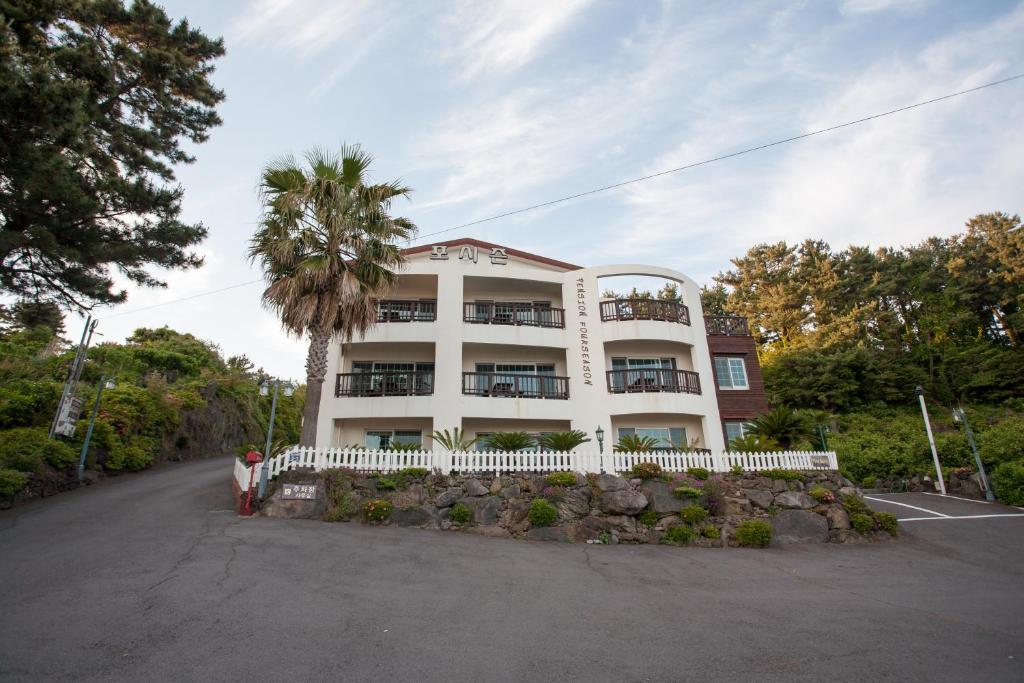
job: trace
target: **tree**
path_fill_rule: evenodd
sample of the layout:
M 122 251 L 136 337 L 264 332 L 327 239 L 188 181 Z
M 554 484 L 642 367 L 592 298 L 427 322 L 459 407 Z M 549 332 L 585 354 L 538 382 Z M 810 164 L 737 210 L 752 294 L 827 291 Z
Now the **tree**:
M 656 448 L 658 444 L 658 439 L 648 436 L 638 436 L 634 434 L 627 434 L 620 437 L 614 448 L 614 452 L 633 453 L 645 453 L 650 452 Z
M 460 427 L 455 427 L 450 431 L 447 429 L 434 431 L 431 437 L 433 440 L 450 452 L 467 451 L 474 446 L 480 437 L 474 437 L 470 438 Z
M 517 452 L 532 448 L 536 445 L 534 438 L 527 433 L 521 432 L 498 432 L 490 435 L 486 438 L 485 443 L 488 448 L 503 452 Z
M 268 164 L 263 170 L 260 193 L 263 210 L 261 225 L 250 242 L 249 258 L 262 264 L 268 285 L 263 294 L 263 303 L 279 315 L 287 332 L 310 338 L 307 360 L 307 392 L 300 445 L 315 446 L 317 421 L 326 372 L 328 343 L 335 336 L 345 343 L 377 322 L 374 301 L 382 296 L 398 281 L 396 271 L 405 261 L 396 241 L 410 239 L 417 227 L 409 220 L 388 215 L 394 198 L 407 197 L 411 190 L 396 181 L 371 185 L 367 180 L 372 157 L 357 146 L 343 146 L 337 155 L 317 148 L 307 153 L 305 168 L 289 157 Z
M 54 299 L 67 306 L 117 303 L 126 300 L 126 291 L 115 292 L 110 270 L 114 267 L 134 283 L 146 286 L 164 286 L 146 267 L 197 268 L 203 260 L 188 249 L 206 237 L 206 227 L 179 221 L 183 190 L 174 184 L 173 166 L 195 160 L 179 146 L 182 138 L 196 144 L 207 140 L 209 130 L 221 122 L 213 107 L 225 97 L 209 81 L 215 59 L 225 53 L 221 39 L 211 39 L 182 21 L 174 25 L 162 9 L 146 0 L 136 0 L 127 8 L 118 0 L 51 0 L 31 2 L 15 0 L 0 3 L 0 290 L 37 300 Z
M 581 444 L 591 441 L 584 431 L 580 430 L 570 430 L 568 431 L 543 434 L 539 440 L 539 445 L 546 450 L 557 452 L 569 452 Z
M 785 449 L 792 448 L 795 443 L 808 436 L 810 431 L 806 420 L 798 413 L 780 405 L 774 409 L 755 418 L 750 423 L 750 433 L 755 436 L 766 441 L 771 440 L 776 442 Z

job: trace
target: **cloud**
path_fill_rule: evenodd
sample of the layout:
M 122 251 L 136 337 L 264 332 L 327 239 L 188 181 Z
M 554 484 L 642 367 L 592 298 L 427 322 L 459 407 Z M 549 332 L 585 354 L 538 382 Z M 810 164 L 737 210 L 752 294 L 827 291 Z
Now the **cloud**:
M 843 0 L 840 6 L 841 13 L 845 15 L 858 15 L 895 10 L 905 12 L 916 12 L 930 4 L 930 0 Z
M 292 53 L 300 59 L 305 59 L 334 46 L 344 38 L 357 45 L 365 29 L 383 6 L 370 0 L 347 0 L 341 3 L 330 0 L 261 0 L 253 6 L 246 8 L 233 23 L 228 32 L 229 36 L 239 43 L 248 44 L 256 43 Z M 353 48 L 350 43 L 346 48 L 347 53 Z

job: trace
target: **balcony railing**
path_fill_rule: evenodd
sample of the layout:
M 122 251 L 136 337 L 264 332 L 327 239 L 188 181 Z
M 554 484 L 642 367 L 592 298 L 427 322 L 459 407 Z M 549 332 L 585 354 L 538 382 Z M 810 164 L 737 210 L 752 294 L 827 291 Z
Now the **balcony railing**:
M 463 372 L 463 394 L 494 397 L 569 399 L 568 377 L 528 374 L 519 374 L 480 372 Z
M 417 396 L 433 394 L 434 371 L 391 371 L 344 373 L 337 374 L 335 395 L 339 397 L 358 396 Z
M 744 317 L 736 316 L 705 316 L 705 320 L 707 335 L 744 336 L 750 336 L 749 326 L 747 321 Z
M 464 322 L 470 323 L 542 327 L 549 328 L 564 328 L 564 309 L 528 303 L 514 302 L 466 302 L 464 306 Z
M 701 394 L 700 379 L 698 373 L 685 370 L 646 368 L 607 371 L 607 381 L 609 393 L 625 393 L 664 392 Z
M 690 325 L 690 317 L 688 307 L 678 302 L 653 299 L 617 299 L 600 302 L 601 321 L 620 320 L 649 320 L 673 322 Z
M 427 322 L 436 320 L 437 310 L 437 300 L 378 300 L 377 305 L 377 319 L 378 323 L 401 322 Z

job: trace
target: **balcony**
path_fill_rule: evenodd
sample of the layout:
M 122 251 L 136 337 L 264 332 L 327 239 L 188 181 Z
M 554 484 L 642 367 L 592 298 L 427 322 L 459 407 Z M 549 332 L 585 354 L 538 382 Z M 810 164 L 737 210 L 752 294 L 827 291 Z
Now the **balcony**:
M 463 372 L 462 394 L 491 397 L 533 398 L 565 400 L 569 398 L 568 377 L 531 374 L 517 374 L 486 372 Z
M 464 322 L 476 324 L 485 324 L 542 327 L 547 328 L 564 328 L 564 309 L 551 307 L 546 305 L 518 302 L 466 302 L 464 306 Z
M 705 316 L 705 323 L 708 336 L 709 335 L 740 336 L 750 336 L 749 326 L 747 321 L 744 317 L 736 316 Z
M 701 394 L 700 378 L 697 372 L 684 370 L 649 368 L 637 369 L 615 370 L 607 371 L 607 381 L 609 393 L 657 393 L 661 392 Z
M 601 321 L 611 321 L 648 320 L 674 322 L 690 326 L 690 317 L 688 307 L 678 302 L 653 299 L 617 299 L 600 302 Z
M 436 320 L 437 312 L 437 304 L 436 300 L 377 300 L 377 323 L 406 322 L 431 322 Z
M 413 396 L 433 395 L 434 371 L 420 370 L 418 371 L 385 371 L 342 373 L 337 374 L 335 397 Z

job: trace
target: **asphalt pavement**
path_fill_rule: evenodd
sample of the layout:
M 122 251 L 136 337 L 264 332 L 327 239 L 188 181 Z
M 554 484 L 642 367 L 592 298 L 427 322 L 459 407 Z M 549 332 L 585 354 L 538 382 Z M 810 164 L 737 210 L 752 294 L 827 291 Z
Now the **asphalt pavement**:
M 237 517 L 231 509 L 229 459 L 169 465 L 0 513 L 0 677 L 4 680 L 193 680 L 588 681 L 764 680 L 769 681 L 1024 681 L 1024 516 L 1024 510 L 918 494 L 874 495 L 871 504 L 903 517 L 901 540 L 867 545 L 807 545 L 754 550 L 530 543 L 453 533 L 292 520 Z

